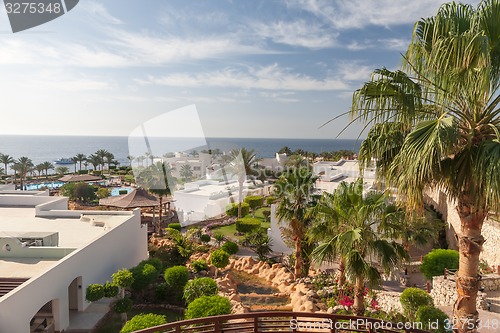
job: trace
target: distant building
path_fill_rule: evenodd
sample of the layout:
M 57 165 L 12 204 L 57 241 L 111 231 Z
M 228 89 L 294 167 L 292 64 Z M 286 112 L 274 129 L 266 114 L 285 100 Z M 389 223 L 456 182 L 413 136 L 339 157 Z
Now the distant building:
M 342 181 L 353 182 L 361 176 L 358 160 L 346 160 L 342 159 L 336 162 L 332 161 L 318 161 L 313 164 L 313 173 L 319 177 L 319 180 L 317 184 L 317 188 L 322 191 L 333 192 Z M 363 172 L 363 178 L 366 190 L 370 190 L 373 186 L 375 182 L 376 172 L 375 168 L 366 168 Z
M 131 212 L 89 211 L 67 211 L 68 199 L 64 197 L 51 197 L 45 192 L 0 191 L 0 291 L 0 333 L 28 333 L 44 327 L 48 331 L 63 331 L 70 327 L 70 313 L 84 311 L 90 303 L 85 301 L 85 292 L 88 284 L 103 283 L 111 279 L 111 274 L 122 268 L 130 268 L 148 256 L 147 247 L 147 228 L 141 226 L 139 209 Z

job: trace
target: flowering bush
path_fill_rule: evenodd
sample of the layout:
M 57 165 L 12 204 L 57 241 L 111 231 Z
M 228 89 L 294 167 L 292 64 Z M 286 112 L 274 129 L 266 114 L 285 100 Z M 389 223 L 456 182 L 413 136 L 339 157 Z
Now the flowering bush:
M 346 295 L 344 295 L 339 297 L 338 304 L 343 306 L 348 309 L 354 304 L 354 300 L 350 297 Z

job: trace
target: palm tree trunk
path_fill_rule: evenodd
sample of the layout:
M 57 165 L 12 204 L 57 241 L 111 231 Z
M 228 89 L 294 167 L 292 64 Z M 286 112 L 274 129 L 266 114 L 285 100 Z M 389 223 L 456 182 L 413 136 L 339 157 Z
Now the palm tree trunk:
M 364 314 L 365 309 L 364 304 L 364 281 L 363 277 L 359 276 L 358 275 L 355 282 L 354 299 L 353 309 L 354 313 L 358 316 L 363 316 Z
M 296 236 L 295 243 L 295 260 L 294 273 L 296 278 L 298 278 L 302 277 L 302 238 Z
M 457 209 L 461 224 L 461 234 L 457 235 L 458 239 L 459 257 L 459 268 L 456 278 L 456 282 L 458 297 L 454 305 L 453 318 L 457 326 L 459 333 L 469 333 L 477 331 L 476 327 L 478 323 L 478 313 L 476 307 L 476 301 L 480 280 L 478 273 L 479 263 L 479 257 L 484 241 L 481 231 L 487 210 L 483 208 L 477 208 L 473 203 L 473 198 L 467 194 L 463 194 L 459 197 Z
M 341 287 L 345 284 L 345 260 L 341 258 L 339 263 L 338 272 L 338 286 Z
M 159 198 L 160 203 L 159 208 L 159 216 L 158 229 L 158 233 L 161 238 L 163 236 L 162 221 L 162 215 L 163 201 L 163 197 L 161 194 Z

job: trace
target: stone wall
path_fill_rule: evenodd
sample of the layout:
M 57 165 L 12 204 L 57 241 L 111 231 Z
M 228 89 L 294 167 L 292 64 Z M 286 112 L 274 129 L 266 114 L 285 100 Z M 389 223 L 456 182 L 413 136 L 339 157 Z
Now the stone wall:
M 386 312 L 397 312 L 402 313 L 403 311 L 400 301 L 400 297 L 401 293 L 399 292 L 381 291 L 377 293 L 377 300 L 380 309 Z
M 433 277 L 432 284 L 432 289 L 430 294 L 434 301 L 434 306 L 446 306 L 453 305 L 457 297 L 457 293 L 455 281 L 449 278 L 445 279 L 444 276 Z M 476 304 L 479 309 L 487 309 L 486 300 L 486 294 L 482 292 L 478 292 Z
M 443 215 L 443 219 L 447 222 L 447 228 L 446 232 L 448 244 L 450 249 L 458 249 L 455 235 L 460 232 L 460 220 L 456 208 L 456 203 L 447 199 L 447 197 L 442 191 L 428 191 L 426 198 L 426 202 L 434 207 L 439 212 Z M 483 224 L 482 233 L 486 240 L 483 246 L 483 250 L 481 254 L 480 258 L 484 260 L 491 266 L 496 268 L 500 263 L 500 252 L 497 247 L 500 242 L 500 223 L 490 219 L 486 219 Z

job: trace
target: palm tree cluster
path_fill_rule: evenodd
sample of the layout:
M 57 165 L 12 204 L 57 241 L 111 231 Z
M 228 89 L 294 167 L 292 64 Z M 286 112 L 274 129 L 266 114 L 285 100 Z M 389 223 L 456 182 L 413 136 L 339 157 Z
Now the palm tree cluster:
M 277 152 L 280 154 L 285 154 L 289 156 L 294 156 L 292 155 L 300 156 L 307 159 L 312 160 L 319 158 L 323 160 L 332 161 L 337 161 L 343 158 L 348 159 L 354 159 L 357 155 L 355 151 L 349 150 L 326 151 L 319 153 L 307 151 L 299 148 L 293 151 L 288 146 L 284 146 Z
M 6 175 L 10 174 L 9 173 L 9 169 L 14 171 L 14 175 L 19 177 L 20 187 L 22 190 L 26 182 L 27 176 L 36 172 L 38 172 L 38 177 L 41 177 L 42 173 L 45 173 L 46 179 L 48 176 L 48 171 L 54 169 L 54 167 L 51 162 L 46 161 L 42 163 L 35 165 L 31 159 L 25 156 L 20 157 L 17 159 L 7 154 L 0 153 L 0 163 L 4 165 L 2 172 Z
M 405 201 L 409 209 L 422 208 L 424 192 L 429 189 L 439 189 L 457 203 L 457 209 L 461 224 L 461 229 L 457 236 L 460 255 L 460 265 L 456 279 L 458 295 L 454 308 L 454 320 L 460 332 L 473 332 L 478 322 L 476 300 L 480 278 L 478 274 L 479 256 L 485 240 L 481 232 L 483 222 L 488 213 L 500 211 L 500 107 L 500 0 L 484 0 L 475 8 L 470 5 L 454 2 L 442 5 L 435 16 L 421 19 L 415 25 L 411 42 L 403 58 L 402 69 L 393 71 L 383 68 L 375 71 L 371 80 L 354 93 L 351 114 L 353 121 L 360 120 L 372 126 L 360 150 L 361 164 L 367 165 L 376 160 L 379 173 L 386 183 L 397 188 L 400 199 Z

